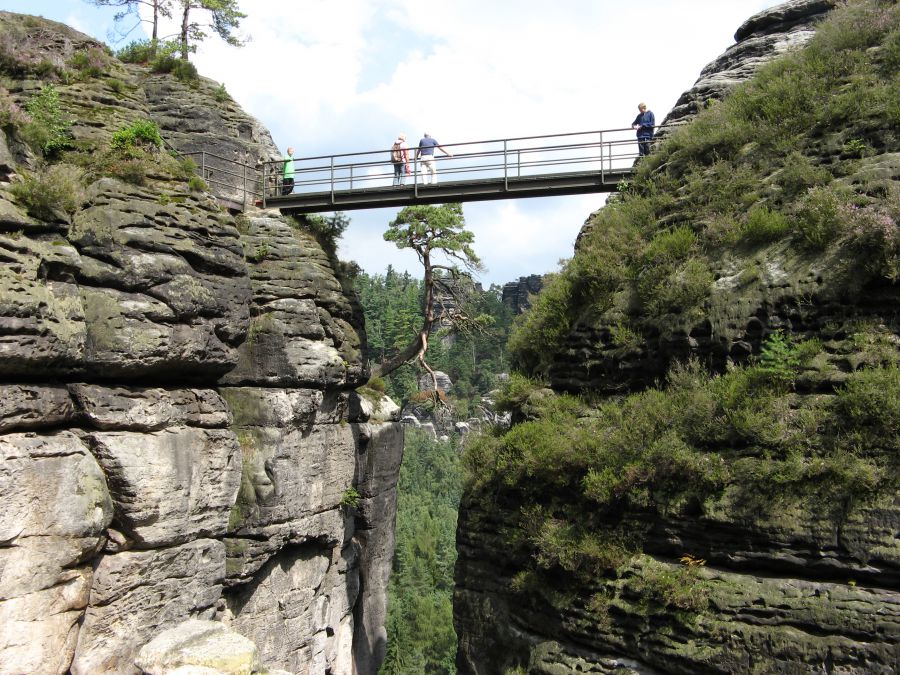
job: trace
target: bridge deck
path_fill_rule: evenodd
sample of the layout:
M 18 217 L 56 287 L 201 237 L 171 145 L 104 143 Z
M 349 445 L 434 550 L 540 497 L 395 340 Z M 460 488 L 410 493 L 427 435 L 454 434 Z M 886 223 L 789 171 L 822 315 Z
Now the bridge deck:
M 632 173 L 638 149 L 633 129 L 614 129 L 444 144 L 435 155 L 440 183 L 432 185 L 422 184 L 422 164 L 413 141 L 409 145 L 407 185 L 393 186 L 395 178 L 390 149 L 319 156 L 293 158 L 293 186 L 290 194 L 282 195 L 282 178 L 285 159 L 273 159 L 254 166 L 202 151 L 187 154 L 195 159 L 200 174 L 220 200 L 237 208 L 254 203 L 296 214 L 343 210 L 400 207 L 416 204 L 446 203 L 609 192 Z
M 562 173 L 516 177 L 503 177 L 468 180 L 446 181 L 427 185 L 410 183 L 402 186 L 388 186 L 271 196 L 266 199 L 266 206 L 278 208 L 284 212 L 297 214 L 375 208 L 403 207 L 409 205 L 557 196 L 615 191 L 620 181 L 632 174 L 631 168 L 622 168 L 617 170 Z

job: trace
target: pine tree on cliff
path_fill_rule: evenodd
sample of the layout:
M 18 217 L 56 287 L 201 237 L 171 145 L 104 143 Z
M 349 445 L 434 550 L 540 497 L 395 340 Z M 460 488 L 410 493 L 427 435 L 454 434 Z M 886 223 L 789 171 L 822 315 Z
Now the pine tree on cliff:
M 372 377 L 384 377 L 406 363 L 416 361 L 431 375 L 435 397 L 439 397 L 435 372 L 425 359 L 431 330 L 440 324 L 449 324 L 452 330 L 469 331 L 485 323 L 484 317 L 473 317 L 467 313 L 465 298 L 461 296 L 458 281 L 465 273 L 481 270 L 481 262 L 471 246 L 474 239 L 473 233 L 465 229 L 465 219 L 459 202 L 437 206 L 419 205 L 403 208 L 384 234 L 384 240 L 394 242 L 399 249 L 412 249 L 417 255 L 424 270 L 422 313 L 422 324 L 410 344 L 396 355 L 373 367 Z M 453 296 L 454 303 L 439 302 L 438 295 Z M 436 256 L 446 259 L 447 263 L 434 261 Z
M 171 10 L 172 0 L 89 0 L 93 5 L 98 6 L 120 7 L 125 9 L 114 16 L 114 21 L 119 24 L 127 15 L 134 14 L 138 16 L 138 22 L 126 31 L 120 34 L 124 37 L 131 33 L 140 23 L 145 21 L 152 24 L 151 44 L 154 50 L 158 42 L 158 30 L 160 17 L 171 18 Z M 140 19 L 140 5 L 148 7 L 152 10 L 152 20 Z
M 234 32 L 239 26 L 241 20 L 248 16 L 239 10 L 237 0 L 179 0 L 182 10 L 181 30 L 179 36 L 181 58 L 187 60 L 189 52 L 195 49 L 194 43 L 204 40 L 208 35 L 203 28 L 211 28 L 223 40 L 228 44 L 234 46 L 242 46 L 246 41 L 237 37 Z M 209 16 L 211 23 L 202 23 L 190 20 L 191 10 L 204 10 Z

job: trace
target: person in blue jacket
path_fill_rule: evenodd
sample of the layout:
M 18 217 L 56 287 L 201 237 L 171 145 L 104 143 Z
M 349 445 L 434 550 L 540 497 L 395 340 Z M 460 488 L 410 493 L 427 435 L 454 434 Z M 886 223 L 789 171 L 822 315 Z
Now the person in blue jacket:
M 429 173 L 433 184 L 437 184 L 437 170 L 435 164 L 435 149 L 439 150 L 448 157 L 452 157 L 452 154 L 445 150 L 429 133 L 425 133 L 423 138 L 420 141 L 416 153 L 416 158 L 420 163 L 420 171 L 423 180 L 423 184 L 429 184 Z
M 649 154 L 654 133 L 655 123 L 655 117 L 652 111 L 648 110 L 646 103 L 642 102 L 638 104 L 639 113 L 633 121 L 632 126 L 637 132 L 637 136 L 639 149 L 639 156 L 641 157 Z

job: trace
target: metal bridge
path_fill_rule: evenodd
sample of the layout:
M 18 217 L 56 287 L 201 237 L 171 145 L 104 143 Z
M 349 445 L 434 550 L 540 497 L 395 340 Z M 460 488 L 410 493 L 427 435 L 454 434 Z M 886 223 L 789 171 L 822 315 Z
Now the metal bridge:
M 438 183 L 424 185 L 421 160 L 416 158 L 416 141 L 409 142 L 410 175 L 405 175 L 405 184 L 395 186 L 389 148 L 363 152 L 294 158 L 295 182 L 291 194 L 282 194 L 281 180 L 283 160 L 275 160 L 251 167 L 203 152 L 194 153 L 201 174 L 219 196 L 230 192 L 235 206 L 251 203 L 296 214 L 405 206 L 423 204 L 553 196 L 615 191 L 620 181 L 631 175 L 639 148 L 632 128 L 499 139 L 441 145 L 452 156 L 445 156 L 435 149 Z

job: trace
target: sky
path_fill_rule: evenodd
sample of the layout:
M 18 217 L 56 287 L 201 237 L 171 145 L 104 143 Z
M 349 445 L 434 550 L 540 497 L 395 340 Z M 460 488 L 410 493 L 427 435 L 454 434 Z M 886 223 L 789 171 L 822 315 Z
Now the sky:
M 236 49 L 213 37 L 202 43 L 192 58 L 201 74 L 223 84 L 233 99 L 268 128 L 280 150 L 293 145 L 296 157 L 334 154 L 388 148 L 399 131 L 405 131 L 413 145 L 426 131 L 445 144 L 491 139 L 629 127 L 639 101 L 646 101 L 660 122 L 705 66 L 734 43 L 733 33 L 749 16 L 780 3 L 776 0 L 646 0 L 631 3 L 617 0 L 239 0 L 246 17 L 237 32 L 248 43 Z M 587 217 L 607 201 L 604 194 L 467 203 L 464 208 L 467 226 L 475 235 L 475 248 L 488 269 L 479 276 L 485 287 L 557 270 L 560 260 L 571 257 L 576 236 Z M 350 210 L 351 224 L 339 245 L 339 257 L 359 263 L 369 274 L 383 273 L 388 265 L 422 276 L 415 254 L 384 241 L 382 235 L 397 209 Z M 147 35 L 139 25 L 122 43 L 112 31 L 114 9 L 96 7 L 86 0 L 1 0 L 0 9 L 44 16 L 67 24 L 117 48 Z

